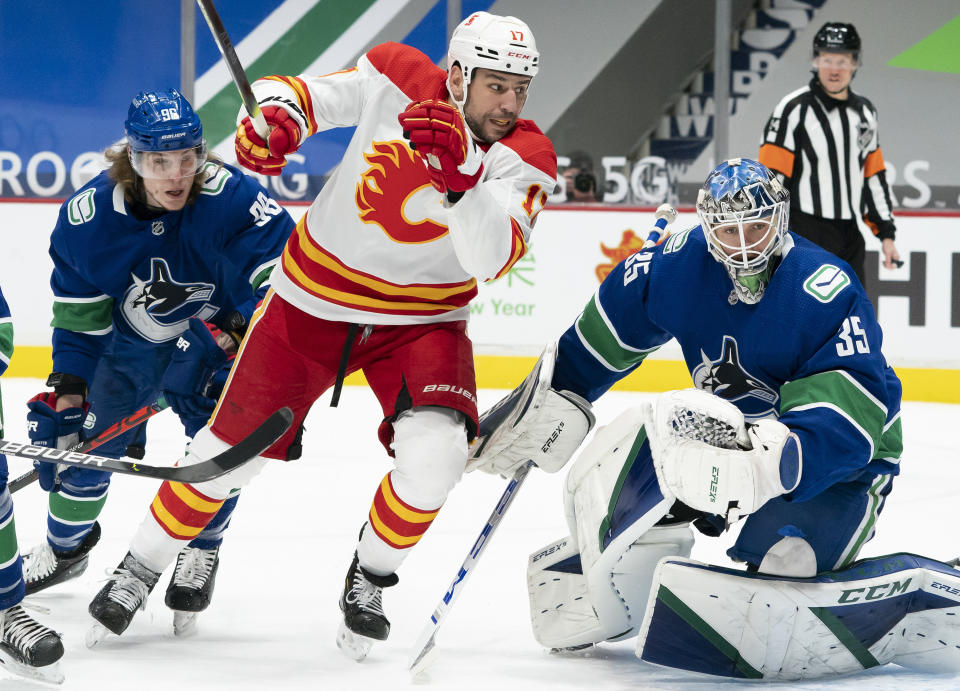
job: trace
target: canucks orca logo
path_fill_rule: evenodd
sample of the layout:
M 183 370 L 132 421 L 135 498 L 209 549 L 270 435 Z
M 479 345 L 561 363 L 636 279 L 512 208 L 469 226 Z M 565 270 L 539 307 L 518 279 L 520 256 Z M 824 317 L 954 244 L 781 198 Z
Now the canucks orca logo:
M 179 335 L 186 329 L 188 320 L 194 316 L 207 321 L 218 311 L 218 307 L 207 303 L 215 291 L 215 285 L 208 283 L 182 283 L 175 280 L 168 264 L 163 258 L 154 257 L 150 261 L 150 276 L 146 279 L 139 278 L 135 273 L 131 273 L 132 283 L 124 295 L 122 310 L 128 324 L 145 339 L 156 343 L 165 342 Z
M 762 381 L 749 373 L 740 363 L 737 340 L 730 336 L 724 336 L 721 356 L 716 360 L 712 360 L 701 350 L 702 363 L 695 368 L 692 374 L 695 386 L 699 389 L 709 392 L 734 403 L 741 409 L 747 419 L 758 419 L 772 414 L 776 415 L 776 408 L 780 395 Z

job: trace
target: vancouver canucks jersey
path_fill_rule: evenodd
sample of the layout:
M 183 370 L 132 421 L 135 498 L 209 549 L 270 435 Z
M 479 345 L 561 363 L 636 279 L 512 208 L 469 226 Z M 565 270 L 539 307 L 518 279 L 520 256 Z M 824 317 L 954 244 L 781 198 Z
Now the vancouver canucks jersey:
M 863 469 L 896 475 L 901 451 L 900 382 L 881 354 L 882 334 L 867 296 L 847 264 L 791 232 L 786 238 L 782 257 L 760 302 L 752 305 L 728 299 L 733 287 L 725 268 L 710 255 L 700 226 L 671 236 L 660 246 L 631 255 L 609 274 L 577 320 L 561 337 L 553 386 L 595 400 L 618 380 L 637 368 L 647 355 L 672 337 L 677 339 L 696 387 L 733 402 L 749 421 L 775 415 L 802 440 L 804 473 L 792 499 L 802 501 Z
M 7 303 L 1 291 L 0 292 L 0 375 L 2 375 L 8 368 L 13 351 L 13 326 L 10 311 Z M 0 438 L 3 438 L 3 420 L 2 399 L 0 399 Z
M 286 211 L 253 179 L 230 165 L 206 164 L 201 192 L 184 209 L 141 221 L 124 198 L 124 189 L 103 172 L 62 205 L 49 250 L 54 266 L 51 282 L 54 298 L 52 327 L 54 371 L 77 375 L 90 382 L 99 356 L 114 334 L 147 347 L 168 342 L 184 331 L 193 316 L 218 325 L 235 310 L 249 320 L 258 300 L 266 293 L 271 272 L 295 223 Z

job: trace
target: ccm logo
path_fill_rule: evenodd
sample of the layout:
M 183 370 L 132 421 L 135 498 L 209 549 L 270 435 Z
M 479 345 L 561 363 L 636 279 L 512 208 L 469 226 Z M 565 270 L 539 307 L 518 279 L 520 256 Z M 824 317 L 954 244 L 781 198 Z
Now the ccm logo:
M 426 385 L 422 391 L 423 393 L 438 392 L 449 392 L 455 394 L 459 394 L 472 401 L 476 400 L 473 394 L 468 390 L 463 387 L 451 385 Z
M 524 54 L 511 51 L 507 53 L 507 57 L 512 57 L 524 60 L 530 60 L 532 56 L 529 54 Z

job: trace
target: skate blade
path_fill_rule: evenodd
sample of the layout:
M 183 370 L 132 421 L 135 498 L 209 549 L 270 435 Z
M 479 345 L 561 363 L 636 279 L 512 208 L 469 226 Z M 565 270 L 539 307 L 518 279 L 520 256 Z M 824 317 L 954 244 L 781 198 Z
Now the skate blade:
M 0 664 L 11 673 L 27 678 L 43 682 L 54 684 L 63 684 L 64 680 L 64 676 L 58 662 L 42 667 L 35 667 L 23 663 L 7 654 L 4 650 L 0 650 Z
M 338 647 L 342 651 L 349 657 L 358 662 L 362 661 L 366 657 L 373 645 L 374 639 L 369 638 L 355 634 L 341 622 L 337 634 L 336 642 Z
M 94 623 L 88 630 L 85 636 L 85 644 L 87 648 L 93 648 L 103 641 L 111 632 L 104 626 L 98 623 Z
M 173 623 L 174 631 L 174 635 L 181 638 L 193 636 L 198 632 L 198 612 L 193 612 L 174 610 L 174 619 Z

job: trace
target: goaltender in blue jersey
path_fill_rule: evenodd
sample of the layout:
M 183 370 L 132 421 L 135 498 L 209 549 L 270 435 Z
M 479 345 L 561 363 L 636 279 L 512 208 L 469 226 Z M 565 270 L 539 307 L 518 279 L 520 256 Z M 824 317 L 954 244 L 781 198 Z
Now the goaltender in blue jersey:
M 590 404 L 672 337 L 678 342 L 696 388 L 659 395 L 653 402 L 627 410 L 596 433 L 571 467 L 565 482 L 565 513 L 571 534 L 532 553 L 527 567 L 531 618 L 536 640 L 550 648 L 571 649 L 638 636 L 638 656 L 648 662 L 721 676 L 772 679 L 799 679 L 849 672 L 892 661 L 960 671 L 960 627 L 952 623 L 960 612 L 960 572 L 948 565 L 907 554 L 856 561 L 862 547 L 871 537 L 898 470 L 902 447 L 900 382 L 881 354 L 882 333 L 863 288 L 847 263 L 788 231 L 788 193 L 768 169 L 749 159 L 730 159 L 711 172 L 698 196 L 699 225 L 628 257 L 609 274 L 577 320 L 545 354 L 527 382 L 500 405 L 524 412 L 507 433 L 497 429 L 472 466 L 509 475 L 530 460 L 547 471 L 557 471 L 585 436 Z M 738 522 L 739 533 L 727 554 L 747 569 L 724 568 L 690 561 L 694 528 L 715 537 Z
M 163 397 L 179 416 L 189 437 L 206 423 L 228 373 L 232 358 L 257 306 L 269 288 L 271 273 L 295 224 L 290 216 L 254 178 L 208 154 L 200 120 L 186 99 L 174 89 L 141 92 L 132 100 L 125 123 L 126 139 L 104 152 L 110 166 L 64 203 L 51 236 L 53 308 L 53 371 L 46 384 L 53 389 L 29 400 L 29 435 L 34 444 L 64 447 L 91 438 L 118 421 Z M 46 542 L 24 555 L 27 594 L 80 575 L 101 532 L 96 520 L 106 499 L 110 473 L 88 468 L 57 469 L 45 462 L 39 465 L 40 484 L 50 492 Z M 222 536 L 237 499 L 233 496 L 183 553 L 179 567 L 201 576 L 182 598 L 176 594 L 176 573 L 167 600 L 175 610 L 199 610 L 208 604 Z M 98 455 L 143 457 L 145 424 L 98 448 Z

